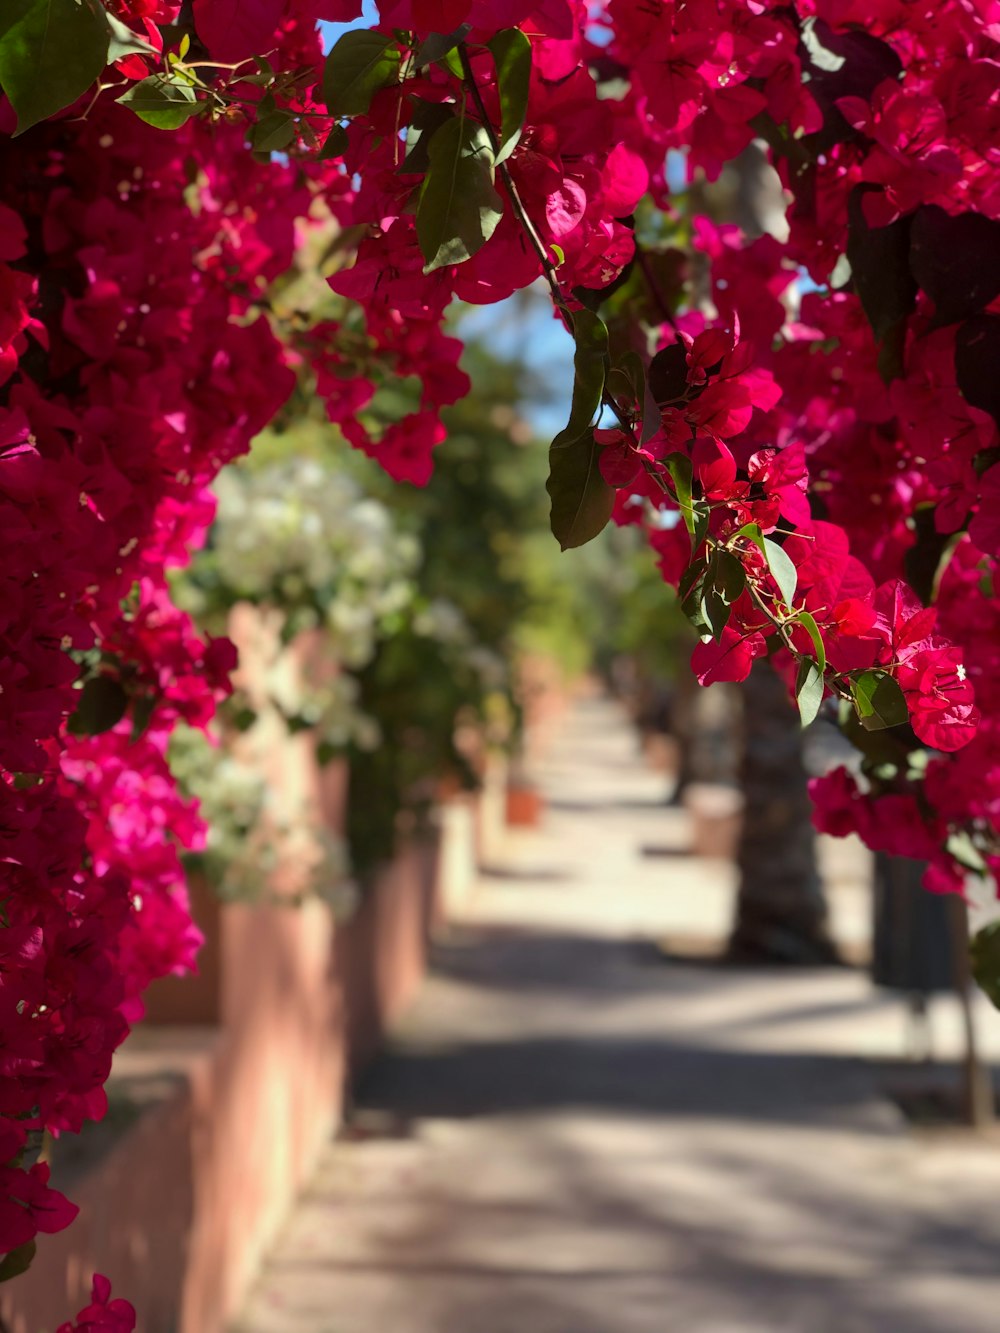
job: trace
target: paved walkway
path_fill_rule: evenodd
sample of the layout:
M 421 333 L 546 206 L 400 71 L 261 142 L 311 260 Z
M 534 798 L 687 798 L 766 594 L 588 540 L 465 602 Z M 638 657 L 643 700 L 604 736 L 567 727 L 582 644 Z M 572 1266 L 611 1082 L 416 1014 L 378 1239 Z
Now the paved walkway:
M 684 816 L 663 809 L 663 780 L 642 767 L 625 726 L 609 704 L 583 704 L 541 773 L 550 804 L 543 831 L 515 839 L 499 872 L 485 878 L 472 912 L 438 951 L 436 974 L 362 1091 L 353 1139 L 332 1144 L 272 1255 L 237 1330 L 243 1333 L 799 1333 L 996 1333 L 1000 1307 L 1000 1142 L 912 1134 L 880 1093 L 886 1069 L 866 1057 L 899 1055 L 905 1030 L 899 1005 L 876 996 L 859 973 L 831 969 L 792 973 L 662 961 L 653 941 L 725 929 L 734 886 L 725 865 L 683 857 Z M 865 864 L 856 847 L 830 848 L 835 918 L 847 931 L 861 929 Z M 956 1016 L 941 1012 L 937 1039 L 952 1044 Z

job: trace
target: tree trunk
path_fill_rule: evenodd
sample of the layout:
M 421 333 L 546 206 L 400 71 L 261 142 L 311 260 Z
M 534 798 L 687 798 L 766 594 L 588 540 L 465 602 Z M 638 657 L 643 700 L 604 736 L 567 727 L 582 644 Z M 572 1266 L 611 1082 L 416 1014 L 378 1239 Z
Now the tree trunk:
M 758 660 L 743 686 L 744 716 L 744 747 L 741 765 L 741 782 L 745 803 L 743 827 L 737 857 L 740 878 L 735 925 L 730 938 L 729 953 L 734 959 L 808 965 L 836 961 L 836 953 L 827 932 L 827 911 L 818 870 L 799 720 L 785 687 L 766 660 Z

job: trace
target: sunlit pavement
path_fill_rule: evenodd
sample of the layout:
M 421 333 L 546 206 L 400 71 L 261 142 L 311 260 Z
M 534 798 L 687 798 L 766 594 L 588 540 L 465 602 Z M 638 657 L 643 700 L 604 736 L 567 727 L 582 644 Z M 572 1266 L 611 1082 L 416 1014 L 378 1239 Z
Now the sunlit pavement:
M 437 950 L 437 969 L 396 1040 L 363 1087 L 351 1134 L 332 1146 L 274 1249 L 238 1328 L 240 1333 L 776 1333 L 995 1333 L 1000 1307 L 1000 1140 L 909 1131 L 884 1093 L 887 1060 L 901 1056 L 905 1029 L 901 1004 L 873 991 L 864 974 L 844 969 L 748 971 L 698 961 L 666 962 L 658 943 L 723 937 L 732 904 L 733 875 L 726 863 L 685 857 L 685 816 L 664 806 L 665 779 L 645 769 L 622 717 L 608 703 L 589 701 L 568 720 L 538 773 L 549 803 L 542 829 L 513 837 L 501 863 L 485 877 L 471 913 Z M 867 861 L 857 847 L 827 848 L 834 922 L 842 937 L 865 930 Z M 943 1001 L 934 1015 L 938 1052 L 956 1048 L 958 1015 Z M 1000 1019 L 984 1015 L 986 1042 L 1000 1048 Z

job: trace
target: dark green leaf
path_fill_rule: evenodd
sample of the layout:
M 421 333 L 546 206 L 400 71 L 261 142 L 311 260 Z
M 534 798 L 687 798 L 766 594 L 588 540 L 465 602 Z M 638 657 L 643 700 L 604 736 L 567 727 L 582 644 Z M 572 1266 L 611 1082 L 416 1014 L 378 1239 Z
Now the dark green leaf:
M 5 1254 L 0 1261 L 0 1283 L 8 1281 L 26 1272 L 34 1259 L 36 1251 L 36 1243 L 33 1239 Z
M 955 351 L 955 365 L 958 385 L 967 401 L 991 414 L 1000 425 L 1000 314 L 982 313 L 964 322 L 956 332 Z
M 464 41 L 471 28 L 471 24 L 465 23 L 450 33 L 446 34 L 432 33 L 426 38 L 417 51 L 415 58 L 415 67 L 421 68 L 441 59 L 454 49 L 460 42 Z
M 497 32 L 488 44 L 496 66 L 501 118 L 497 164 L 503 162 L 514 150 L 519 142 L 527 111 L 532 63 L 531 45 L 529 40 L 519 28 L 511 28 Z
M 447 103 L 430 103 L 422 99 L 414 98 L 414 109 L 407 131 L 407 150 L 403 161 L 398 169 L 401 174 L 423 174 L 429 169 L 429 145 L 435 131 L 454 117 L 455 108 Z
M 711 508 L 707 501 L 701 500 L 694 500 L 693 505 L 694 532 L 692 538 L 692 549 L 697 550 L 705 539 L 707 534 L 710 520 Z
M 936 324 L 954 323 L 980 312 L 1000 294 L 1000 221 L 972 212 L 950 214 L 938 205 L 925 204 L 918 208 L 913 217 L 910 238 L 910 270 L 920 287 L 934 302 Z
M 721 642 L 723 632 L 729 621 L 731 608 L 729 602 L 713 587 L 708 587 L 706 582 L 703 609 L 712 631 L 713 636 L 717 642 Z
M 341 124 L 335 124 L 326 139 L 320 151 L 319 156 L 322 161 L 342 156 L 347 151 L 349 144 L 346 128 Z
M 400 54 L 394 38 L 368 30 L 353 30 L 344 34 L 329 53 L 324 68 L 322 95 L 330 113 L 338 118 L 367 113 L 374 92 L 397 81 L 400 67 Z
M 148 727 L 158 700 L 155 695 L 142 694 L 133 697 L 131 707 L 132 727 L 131 740 L 133 744 L 142 737 Z
M 864 194 L 880 187 L 865 184 L 856 186 L 849 197 L 848 206 L 849 219 L 847 253 L 854 285 L 877 341 L 882 344 L 901 327 L 915 307 L 917 285 L 910 270 L 910 217 L 901 218 L 885 227 L 871 227 L 866 221 L 863 208 Z
M 417 238 L 425 261 L 424 272 L 429 273 L 443 266 L 464 262 L 478 251 L 492 235 L 502 216 L 503 202 L 493 185 L 493 157 L 488 135 L 483 125 L 466 118 L 452 117 L 434 133 L 429 145 L 429 166 L 421 188 L 416 214 Z
M 642 359 L 636 351 L 629 349 L 622 354 L 620 360 L 620 369 L 625 376 L 631 388 L 631 395 L 635 402 L 641 405 L 645 394 L 646 382 L 645 366 Z
M 625 371 L 619 366 L 612 366 L 608 372 L 606 385 L 608 392 L 620 402 L 631 402 L 634 392 L 632 383 Z
M 703 578 L 697 581 L 681 602 L 681 610 L 698 633 L 706 638 L 715 636 L 708 615 L 705 594 L 705 582 Z
M 593 429 L 588 429 L 582 434 L 570 440 L 563 431 L 556 439 L 549 450 L 550 472 L 546 487 L 551 500 L 550 525 L 563 550 L 581 546 L 598 535 L 610 520 L 616 494 L 601 475 L 598 463 L 601 447 L 595 442 Z
M 648 381 L 654 397 L 658 404 L 667 404 L 683 398 L 687 390 L 687 355 L 685 347 L 679 343 L 674 343 L 656 353 L 649 366 Z
M 806 727 L 816 718 L 824 697 L 824 675 L 815 662 L 804 660 L 799 665 L 796 686 L 796 698 L 799 709 L 802 727 Z
M 662 424 L 662 414 L 648 381 L 644 386 L 642 401 L 642 420 L 640 436 L 640 444 L 646 445 L 660 429 Z
M 905 697 L 897 681 L 884 672 L 873 669 L 865 672 L 851 683 L 852 694 L 858 715 L 864 728 L 871 731 L 900 725 L 908 721 L 908 712 Z
M 797 570 L 791 559 L 778 543 L 768 538 L 764 538 L 763 543 L 765 556 L 771 573 L 786 606 L 792 607 L 797 585 Z
M 110 675 L 98 675 L 87 680 L 80 693 L 76 708 L 66 724 L 71 733 L 78 735 L 93 735 L 105 732 L 115 726 L 125 714 L 128 698 L 120 682 Z
M 808 611 L 800 611 L 797 617 L 797 621 L 809 634 L 815 652 L 819 671 L 823 673 L 826 667 L 826 654 L 824 642 L 815 619 Z
M 205 104 L 198 102 L 193 87 L 183 82 L 168 82 L 159 76 L 153 76 L 131 86 L 125 94 L 117 100 L 128 107 L 143 121 L 159 129 L 170 130 L 178 128 L 190 118 L 201 113 Z
M 696 525 L 692 502 L 693 469 L 690 458 L 683 453 L 675 452 L 665 459 L 665 465 L 674 483 L 676 499 L 684 522 L 688 532 L 694 542 Z
M 594 313 L 584 309 L 573 313 L 573 332 L 575 344 L 574 361 L 574 382 L 570 417 L 566 427 L 556 438 L 555 444 L 574 440 L 588 430 L 600 407 L 607 373 L 608 351 L 608 333 L 603 321 Z
M 970 940 L 970 954 L 972 974 L 980 988 L 995 1007 L 1000 1009 L 1000 921 L 993 921 L 978 931 Z
M 686 599 L 698 582 L 706 577 L 708 566 L 707 560 L 699 559 L 692 562 L 681 576 L 678 588 L 678 593 L 682 602 Z
M 699 633 L 712 632 L 712 626 L 709 619 L 705 596 L 709 573 L 709 562 L 703 558 L 695 561 L 686 569 L 679 582 L 678 592 L 680 600 L 681 610 Z
M 106 67 L 112 33 L 103 7 L 94 0 L 3 0 L 0 9 L 0 85 L 17 113 L 17 134 L 72 104 L 100 77 Z
M 248 731 L 256 722 L 258 718 L 258 712 L 246 704 L 236 710 L 231 714 L 227 713 L 227 719 L 231 721 L 236 730 L 242 733 Z
M 251 128 L 250 143 L 255 151 L 262 153 L 280 152 L 289 146 L 295 138 L 295 118 L 286 111 L 276 110 L 258 120 Z
M 746 587 L 746 574 L 742 564 L 736 556 L 725 550 L 718 550 L 711 561 L 711 578 L 713 586 L 728 605 L 737 600 Z
M 912 513 L 912 521 L 916 539 L 904 554 L 903 563 L 905 578 L 926 607 L 936 600 L 939 582 L 962 533 L 942 533 L 938 531 L 935 520 L 937 508 L 936 503 L 928 502 L 917 507 Z
M 608 338 L 606 326 L 598 316 L 585 309 L 573 313 L 573 330 L 575 342 L 573 395 L 569 422 L 552 443 L 549 454 L 550 472 L 547 487 L 551 500 L 551 527 L 563 550 L 584 544 L 598 534 L 609 520 L 614 504 L 615 493 L 601 475 L 598 464 L 600 452 L 591 423 L 600 408 L 608 365 Z
M 870 730 L 865 727 L 852 703 L 842 700 L 839 711 L 838 727 L 850 743 L 864 756 L 863 771 L 867 771 L 877 766 L 893 766 L 899 771 L 906 771 L 910 751 L 914 748 L 915 739 L 908 728 L 895 728 L 891 730 Z

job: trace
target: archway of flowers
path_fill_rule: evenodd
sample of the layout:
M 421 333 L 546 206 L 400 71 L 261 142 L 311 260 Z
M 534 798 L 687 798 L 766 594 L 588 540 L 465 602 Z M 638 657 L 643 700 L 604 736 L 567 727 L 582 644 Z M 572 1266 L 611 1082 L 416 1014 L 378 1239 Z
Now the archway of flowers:
M 862 783 L 841 769 L 813 785 L 820 827 L 928 861 L 927 888 L 961 893 L 968 874 L 995 875 L 1000 859 L 1000 610 L 994 576 L 1000 537 L 1000 220 L 1000 10 L 993 0 L 947 0 L 931 9 L 900 0 L 685 0 L 383 0 L 374 27 L 348 32 L 325 54 L 319 21 L 356 21 L 356 0 L 7 0 L 0 21 L 0 133 L 0 507 L 6 536 L 0 580 L 0 821 L 3 875 L 0 1248 L 7 1277 L 29 1261 L 35 1233 L 63 1228 L 74 1214 L 32 1155 L 41 1130 L 72 1130 L 102 1113 L 109 1066 L 152 978 L 188 967 L 196 947 L 177 852 L 204 837 L 196 808 L 178 795 L 164 756 L 174 723 L 208 724 L 234 661 L 227 641 L 202 639 L 169 598 L 167 575 L 197 546 L 213 516 L 207 486 L 303 384 L 324 400 L 330 421 L 400 481 L 425 483 L 444 432 L 439 412 L 468 389 L 443 318 L 453 300 L 491 304 L 541 279 L 576 349 L 571 415 L 550 450 L 552 528 L 564 548 L 581 545 L 611 521 L 642 527 L 662 572 L 702 634 L 692 665 L 700 681 L 739 680 L 768 653 L 809 721 L 822 711 L 836 718 L 864 755 Z M 783 231 L 753 240 L 677 206 L 674 168 L 712 179 L 755 140 L 765 142 L 789 203 Z M 352 304 L 342 322 L 276 306 L 269 294 L 319 231 L 332 288 Z M 419 407 L 374 436 L 361 412 L 385 376 L 419 376 Z M 86 1327 L 129 1328 L 130 1314 L 98 1284 Z

